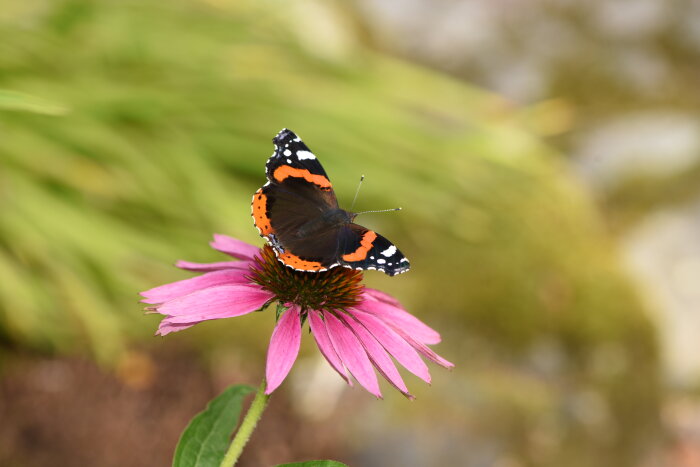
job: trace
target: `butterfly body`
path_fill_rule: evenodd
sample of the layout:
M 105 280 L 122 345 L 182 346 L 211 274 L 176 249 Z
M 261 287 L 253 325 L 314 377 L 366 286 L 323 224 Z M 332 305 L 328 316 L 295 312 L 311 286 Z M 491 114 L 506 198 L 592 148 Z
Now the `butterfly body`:
M 311 235 L 321 234 L 329 230 L 335 229 L 352 222 L 357 215 L 339 208 L 337 209 L 330 209 L 322 212 L 319 216 L 309 220 L 299 228 L 295 234 L 298 237 L 307 237 Z
M 320 272 L 339 266 L 355 269 L 374 269 L 393 275 L 408 271 L 409 263 L 403 254 L 386 238 L 353 222 L 357 214 L 341 209 L 325 170 L 310 149 L 291 131 L 284 129 L 273 139 L 275 151 L 266 164 L 267 183 L 253 195 L 252 215 L 259 232 L 273 248 L 279 260 L 295 270 Z

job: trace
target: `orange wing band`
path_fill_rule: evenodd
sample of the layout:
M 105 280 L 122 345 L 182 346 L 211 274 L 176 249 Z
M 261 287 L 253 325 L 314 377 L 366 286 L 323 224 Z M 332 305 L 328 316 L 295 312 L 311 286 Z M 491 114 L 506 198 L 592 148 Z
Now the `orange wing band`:
M 252 213 L 256 227 L 259 229 L 261 235 L 265 236 L 270 235 L 273 231 L 270 220 L 267 216 L 267 197 L 260 188 L 254 195 L 252 205 Z
M 284 180 L 289 177 L 302 178 L 307 181 L 316 185 L 323 189 L 331 189 L 331 182 L 324 175 L 315 175 L 311 173 L 306 169 L 293 168 L 293 167 L 286 165 L 281 165 L 274 171 L 273 176 L 274 180 L 281 183 Z
M 300 270 L 309 271 L 317 271 L 323 268 L 322 264 L 318 262 L 308 261 L 304 261 L 299 257 L 288 252 L 280 254 L 278 258 L 285 264 L 291 266 L 296 269 Z
M 377 238 L 377 234 L 374 231 L 368 230 L 362 237 L 360 246 L 353 252 L 348 254 L 343 255 L 342 258 L 344 261 L 351 262 L 361 261 L 365 259 L 369 251 L 373 246 L 373 241 Z

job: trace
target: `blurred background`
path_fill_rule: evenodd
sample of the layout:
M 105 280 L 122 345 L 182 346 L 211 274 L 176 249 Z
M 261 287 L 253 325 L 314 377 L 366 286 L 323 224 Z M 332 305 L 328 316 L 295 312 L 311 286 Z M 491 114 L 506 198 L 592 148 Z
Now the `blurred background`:
M 377 401 L 359 388 L 349 388 L 326 366 L 308 335 L 292 374 L 276 394 L 240 465 L 260 467 L 297 459 L 334 458 L 354 466 L 613 467 L 700 466 L 700 5 L 695 0 L 300 0 L 295 2 L 211 0 L 1 0 L 0 15 L 0 466 L 168 466 L 181 429 L 225 385 L 260 382 L 274 313 L 206 323 L 165 338 L 153 337 L 159 318 L 143 314 L 136 292 L 190 276 L 172 266 L 177 259 L 205 262 L 224 259 L 206 245 L 215 231 L 262 245 L 250 219 L 250 195 L 262 184 L 272 136 L 285 126 L 300 134 L 325 164 L 342 205 L 348 206 L 361 173 L 367 175 L 357 210 L 403 206 L 402 213 L 367 216 L 362 222 L 392 239 L 412 261 L 412 272 L 392 278 L 369 271 L 365 281 L 398 297 L 406 307 L 444 335 L 436 350 L 457 365 L 451 373 L 434 366 L 432 387 L 406 374 L 416 401 L 410 402 L 385 384 L 385 400 Z

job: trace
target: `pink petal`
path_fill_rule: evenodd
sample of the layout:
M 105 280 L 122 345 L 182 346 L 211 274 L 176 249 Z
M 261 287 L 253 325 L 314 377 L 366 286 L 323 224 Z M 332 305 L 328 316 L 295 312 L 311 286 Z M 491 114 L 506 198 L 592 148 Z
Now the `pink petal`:
M 350 380 L 346 370 L 337 354 L 329 337 L 325 325 L 320 317 L 320 312 L 313 310 L 308 313 L 310 327 L 320 352 L 326 359 L 329 363 L 340 375 L 348 384 L 352 385 L 352 381 Z
M 166 317 L 160 323 L 157 332 L 156 330 L 156 335 L 164 336 L 172 332 L 176 332 L 194 326 L 198 322 L 191 323 L 173 324 L 168 322 Z
M 206 272 L 227 269 L 232 269 L 249 270 L 250 266 L 250 261 L 231 261 L 208 263 L 197 263 L 180 260 L 176 262 L 175 266 L 182 269 L 187 270 L 201 272 Z
M 198 322 L 205 320 L 227 318 L 243 315 L 261 308 L 266 302 L 274 297 L 271 293 L 251 285 L 222 285 L 201 290 L 167 302 L 157 308 L 158 312 L 167 316 L 167 321 L 172 324 L 178 324 Z
M 362 386 L 377 397 L 382 398 L 375 372 L 366 352 L 358 339 L 349 328 L 337 318 L 330 313 L 324 313 L 326 328 L 330 339 L 338 355 L 343 363 Z
M 429 383 L 431 382 L 431 377 L 427 366 L 420 357 L 415 349 L 388 326 L 384 322 L 372 315 L 358 310 L 352 310 L 353 316 L 369 330 L 372 334 L 393 357 L 410 372 Z
M 248 272 L 243 270 L 229 270 L 231 269 L 206 273 L 200 276 L 187 279 L 167 284 L 142 292 L 141 295 L 146 298 L 141 302 L 152 304 L 163 303 L 178 297 L 186 295 L 199 290 L 218 285 L 238 283 L 249 283 L 243 276 Z
M 279 320 L 272 334 L 268 350 L 266 370 L 267 387 L 265 393 L 270 394 L 279 386 L 286 377 L 298 355 L 301 337 L 300 307 L 294 306 L 286 311 Z
M 214 234 L 214 241 L 210 242 L 211 247 L 217 250 L 239 259 L 251 260 L 260 252 L 260 248 L 228 236 L 220 234 Z
M 446 368 L 453 368 L 454 364 L 448 361 L 440 356 L 431 349 L 424 344 L 413 339 L 409 336 L 405 334 L 400 331 L 398 331 L 401 336 L 410 344 L 417 350 L 427 358 L 436 363 Z
M 352 330 L 360 341 L 371 361 L 383 377 L 386 379 L 395 387 L 410 399 L 415 398 L 409 393 L 405 384 L 393 362 L 384 349 L 369 331 L 365 327 L 350 316 L 341 316 L 341 320 Z
M 379 317 L 384 321 L 392 326 L 396 330 L 401 330 L 411 336 L 416 340 L 428 344 L 438 344 L 441 340 L 440 334 L 431 328 L 414 316 L 402 309 L 379 300 L 373 298 L 369 295 L 370 298 L 363 301 L 357 308 L 375 315 Z M 368 298 L 368 294 L 365 294 L 364 298 Z
M 379 290 L 367 287 L 365 287 L 364 291 L 371 296 L 376 299 L 397 307 L 403 308 L 399 301 L 395 298 L 388 294 Z

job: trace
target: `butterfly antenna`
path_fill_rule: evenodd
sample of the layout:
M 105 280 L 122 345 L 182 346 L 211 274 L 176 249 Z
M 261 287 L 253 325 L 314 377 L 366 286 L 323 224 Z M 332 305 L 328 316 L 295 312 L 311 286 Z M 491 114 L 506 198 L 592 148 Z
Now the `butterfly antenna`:
M 381 210 L 374 210 L 366 211 L 355 213 L 355 215 L 358 215 L 368 213 L 374 213 L 387 212 L 398 211 L 402 210 L 401 206 L 396 208 Z
M 362 174 L 360 179 L 356 192 L 351 205 L 350 210 L 353 208 L 358 196 L 363 181 L 365 177 L 364 174 Z

